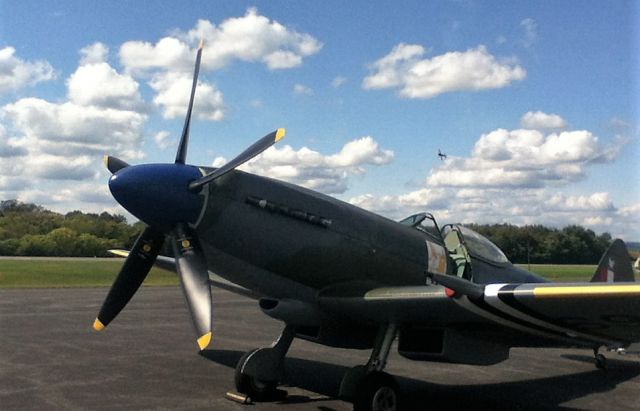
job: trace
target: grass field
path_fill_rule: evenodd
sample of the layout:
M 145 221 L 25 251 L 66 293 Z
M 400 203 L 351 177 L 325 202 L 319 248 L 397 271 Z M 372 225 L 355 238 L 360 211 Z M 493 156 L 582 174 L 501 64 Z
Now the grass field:
M 526 264 L 518 264 L 517 266 L 524 269 L 539 275 L 551 281 L 558 282 L 587 282 L 591 280 L 595 272 L 597 265 L 564 265 L 542 264 L 531 264 L 529 268 Z
M 2 258 L 0 262 L 0 288 L 48 288 L 71 287 L 96 287 L 111 286 L 125 259 L 18 259 Z M 178 285 L 178 277 L 173 273 L 154 268 L 146 279 L 143 285 Z
M 0 262 L 0 288 L 48 288 L 71 287 L 106 287 L 112 284 L 124 261 L 123 259 L 24 259 L 2 258 Z M 596 265 L 537 265 L 531 264 L 531 271 L 552 281 L 561 282 L 589 281 L 595 271 Z M 178 279 L 175 274 L 154 268 L 145 281 L 144 285 L 178 285 Z M 519 267 L 527 269 L 527 265 L 519 265 Z

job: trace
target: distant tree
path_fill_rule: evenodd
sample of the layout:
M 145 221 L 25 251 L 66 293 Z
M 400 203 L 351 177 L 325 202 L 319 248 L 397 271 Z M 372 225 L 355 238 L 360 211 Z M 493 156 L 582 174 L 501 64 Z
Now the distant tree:
M 61 215 L 34 204 L 24 203 L 15 200 L 0 201 L 0 255 L 67 256 L 108 256 L 107 250 L 113 248 L 130 248 L 141 231 L 144 227 L 143 223 L 128 224 L 124 216 L 111 214 L 106 211 L 100 214 L 86 213 L 77 210 Z

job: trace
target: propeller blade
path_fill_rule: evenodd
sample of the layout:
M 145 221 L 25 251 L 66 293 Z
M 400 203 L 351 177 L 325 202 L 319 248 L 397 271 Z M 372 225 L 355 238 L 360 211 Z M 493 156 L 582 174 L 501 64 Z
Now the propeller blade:
M 126 305 L 145 279 L 150 269 L 153 264 L 164 241 L 164 235 L 148 226 L 141 234 L 136 241 L 125 262 L 121 270 L 113 284 L 93 325 L 95 331 L 100 331 L 110 323 Z
M 190 183 L 189 186 L 190 190 L 195 190 L 213 181 L 248 161 L 258 155 L 277 142 L 284 138 L 286 132 L 284 128 L 280 128 L 275 131 L 263 137 L 226 164 L 209 174 L 201 178 Z
M 202 351 L 208 347 L 212 339 L 212 299 L 208 272 L 205 259 L 198 238 L 186 224 L 179 224 L 173 237 L 173 243 L 176 265 L 181 281 L 182 288 L 188 305 L 197 334 L 197 344 Z
M 103 160 L 105 165 L 109 171 L 113 174 L 114 174 L 121 169 L 129 166 L 129 164 L 115 157 L 109 156 L 104 156 Z
M 199 72 L 204 41 L 201 39 L 198 49 L 195 65 L 192 85 L 189 103 L 182 134 L 175 160 L 175 164 L 184 164 L 186 159 L 189 136 L 190 125 L 191 117 L 195 94 Z

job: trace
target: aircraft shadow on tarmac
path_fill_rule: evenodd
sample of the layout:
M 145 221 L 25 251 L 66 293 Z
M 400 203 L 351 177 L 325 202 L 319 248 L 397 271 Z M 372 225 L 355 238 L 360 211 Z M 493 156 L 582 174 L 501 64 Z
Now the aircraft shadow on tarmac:
M 640 375 L 640 363 L 609 359 L 607 371 L 595 370 L 573 374 L 509 382 L 467 385 L 452 385 L 431 383 L 407 377 L 395 376 L 403 394 L 403 410 L 423 410 L 426 406 L 431 410 L 486 409 L 499 410 L 522 410 L 559 409 L 568 410 L 573 408 L 560 405 L 566 402 L 595 393 L 613 390 L 618 384 Z M 308 403 L 337 398 L 341 379 L 349 367 L 317 361 L 295 358 L 285 358 L 286 377 L 282 385 L 300 388 L 320 395 L 321 397 L 289 396 L 280 403 L 287 404 L 295 404 Z M 230 350 L 205 350 L 200 355 L 216 363 L 233 368 L 244 353 L 240 351 Z M 562 358 L 593 363 L 593 357 L 574 355 L 566 355 Z M 329 407 L 317 406 L 320 411 L 331 411 Z

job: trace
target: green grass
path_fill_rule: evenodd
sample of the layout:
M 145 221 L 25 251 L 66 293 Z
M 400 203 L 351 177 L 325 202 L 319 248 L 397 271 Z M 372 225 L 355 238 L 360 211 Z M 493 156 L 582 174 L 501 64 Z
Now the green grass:
M 595 272 L 597 265 L 564 265 L 542 264 L 531 264 L 530 270 L 526 264 L 519 264 L 516 266 L 532 272 L 554 282 L 587 282 L 591 280 Z
M 125 259 L 0 259 L 0 288 L 49 288 L 72 287 L 104 287 L 111 286 Z M 557 282 L 588 282 L 592 278 L 596 265 L 552 265 L 532 264 L 529 270 L 549 280 Z M 178 279 L 175 274 L 154 267 L 145 281 L 143 285 L 178 285 Z M 523 269 L 528 269 L 527 265 L 517 265 Z
M 111 286 L 124 261 L 124 259 L 40 259 L 27 260 L 19 259 L 0 259 L 0 288 L 49 288 L 72 287 L 104 287 Z M 145 281 L 143 285 L 178 285 L 177 275 L 154 267 Z

